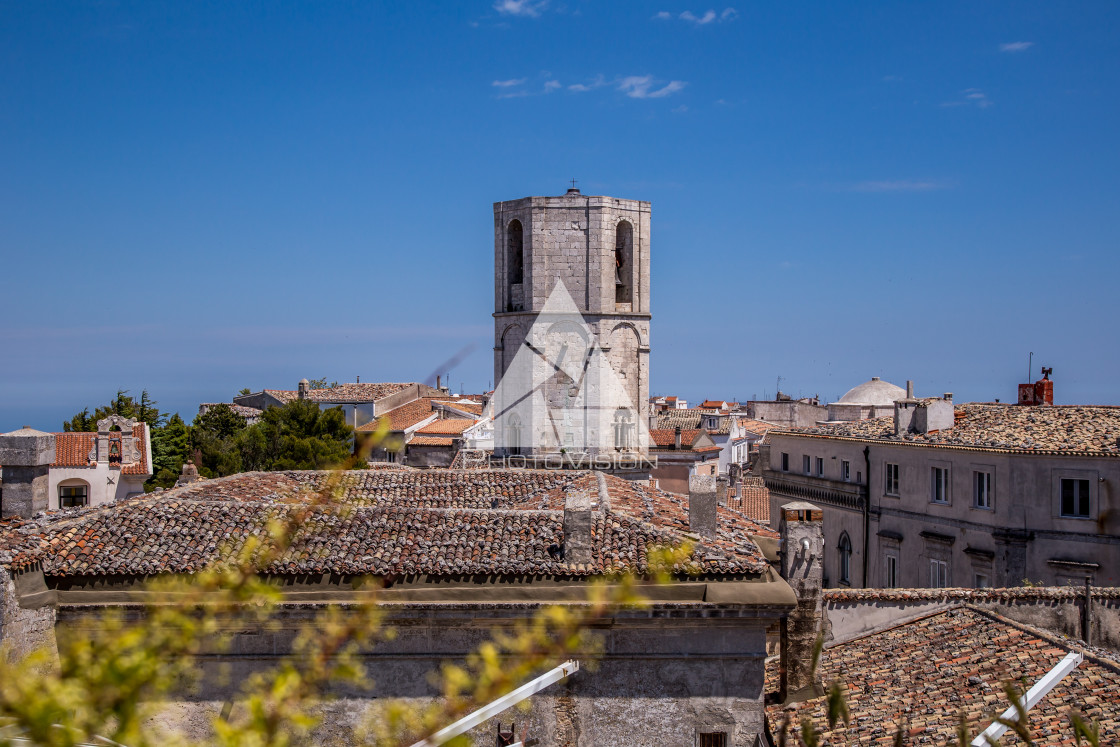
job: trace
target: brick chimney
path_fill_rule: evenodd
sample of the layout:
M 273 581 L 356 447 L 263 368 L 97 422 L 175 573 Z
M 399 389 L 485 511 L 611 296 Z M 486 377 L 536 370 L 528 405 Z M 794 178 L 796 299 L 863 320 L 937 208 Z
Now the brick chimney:
M 717 478 L 713 475 L 689 475 L 689 501 L 688 514 L 690 531 L 702 537 L 710 538 L 715 536 L 718 519 L 717 508 L 718 503 Z
M 586 564 L 592 563 L 592 527 L 593 521 L 591 496 L 585 491 L 570 490 L 565 493 L 565 502 L 563 520 L 564 543 L 563 541 L 565 563 Z
M 18 430 L 0 435 L 0 464 L 3 468 L 3 491 L 0 500 L 0 519 L 16 516 L 30 518 L 34 513 L 48 509 L 49 485 L 49 467 L 56 457 L 56 439 L 55 435 L 34 430 L 27 425 Z
M 797 598 L 797 606 L 780 624 L 780 698 L 783 703 L 811 698 L 824 692 L 812 667 L 813 650 L 822 631 L 823 614 L 822 597 L 824 536 L 821 508 L 806 502 L 793 502 L 781 506 L 779 529 L 781 541 L 781 574 L 793 590 Z

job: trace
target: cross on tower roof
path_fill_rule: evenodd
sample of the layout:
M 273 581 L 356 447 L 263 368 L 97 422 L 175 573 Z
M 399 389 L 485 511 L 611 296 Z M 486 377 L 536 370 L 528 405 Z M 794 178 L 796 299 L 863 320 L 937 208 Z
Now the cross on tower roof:
M 573 178 L 574 179 L 570 179 L 572 188 L 575 188 L 577 181 L 577 180 Z

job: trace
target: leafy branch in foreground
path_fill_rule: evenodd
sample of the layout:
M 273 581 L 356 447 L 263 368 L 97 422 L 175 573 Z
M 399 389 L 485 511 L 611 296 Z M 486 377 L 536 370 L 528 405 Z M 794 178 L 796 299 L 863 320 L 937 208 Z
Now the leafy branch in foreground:
M 281 500 L 269 511 L 267 524 L 236 548 L 223 547 L 217 562 L 192 575 L 157 579 L 145 587 L 164 602 L 113 610 L 81 621 L 81 627 L 59 637 L 57 654 L 44 648 L 15 663 L 0 655 L 0 746 L 15 736 L 52 747 L 68 747 L 98 739 L 133 746 L 191 744 L 186 735 L 170 733 L 160 725 L 160 699 L 172 699 L 202 682 L 200 655 L 229 647 L 234 630 L 271 628 L 284 601 L 283 592 L 267 575 L 305 535 L 317 511 L 346 513 L 355 509 L 343 502 L 348 470 L 365 457 L 358 454 L 329 475 L 318 491 Z M 351 744 L 408 745 L 523 683 L 527 678 L 577 652 L 583 657 L 598 650 L 591 627 L 621 609 L 645 605 L 642 586 L 671 582 L 671 569 L 688 568 L 691 547 L 651 550 L 645 575 L 622 575 L 588 584 L 586 598 L 574 604 L 545 606 L 480 646 L 460 664 L 446 664 L 436 678 L 441 696 L 425 707 L 393 700 L 373 711 L 349 740 Z M 369 685 L 361 654 L 371 646 L 392 637 L 375 589 L 354 604 L 329 605 L 299 630 L 291 651 L 275 667 L 250 675 L 240 687 L 237 710 L 211 719 L 215 744 L 277 747 L 307 742 L 321 722 L 320 707 L 340 685 Z

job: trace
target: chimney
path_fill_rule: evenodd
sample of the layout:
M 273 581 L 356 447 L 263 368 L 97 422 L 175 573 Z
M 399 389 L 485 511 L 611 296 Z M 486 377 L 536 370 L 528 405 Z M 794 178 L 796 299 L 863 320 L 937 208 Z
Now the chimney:
M 3 467 L 3 491 L 0 503 L 0 519 L 16 516 L 29 518 L 37 512 L 48 509 L 49 483 L 49 467 L 56 457 L 56 435 L 38 431 L 24 425 L 21 429 L 0 435 L 0 463 Z
M 689 526 L 690 531 L 702 537 L 711 538 L 716 535 L 717 519 L 717 478 L 713 475 L 689 475 L 689 504 L 688 508 Z
M 943 394 L 943 399 L 948 402 L 952 402 L 953 398 L 953 393 L 949 392 L 947 392 Z
M 307 398 L 310 388 L 309 381 L 305 378 L 300 380 L 298 384 L 298 399 L 302 400 Z
M 718 475 L 716 481 L 716 489 L 717 503 L 723 505 L 727 505 L 727 497 L 730 480 L 729 475 Z
M 441 388 L 441 376 L 437 374 L 436 384 L 436 388 L 437 390 Z
M 911 380 L 907 380 L 906 385 L 906 399 L 914 399 L 914 382 Z
M 682 430 L 680 426 L 676 426 L 674 430 L 674 449 L 679 450 L 682 448 Z
M 779 527 L 781 542 L 781 574 L 793 590 L 797 600 L 797 607 L 782 620 L 780 628 L 780 698 L 783 703 L 793 702 L 823 694 L 812 665 L 812 656 L 818 638 L 822 633 L 823 611 L 822 603 L 823 555 L 824 548 L 822 510 L 814 505 L 806 502 L 794 502 L 782 505 Z
M 593 521 L 591 499 L 587 491 L 571 490 L 566 492 L 563 519 L 564 547 L 564 562 L 572 564 L 590 564 L 592 560 L 592 525 Z

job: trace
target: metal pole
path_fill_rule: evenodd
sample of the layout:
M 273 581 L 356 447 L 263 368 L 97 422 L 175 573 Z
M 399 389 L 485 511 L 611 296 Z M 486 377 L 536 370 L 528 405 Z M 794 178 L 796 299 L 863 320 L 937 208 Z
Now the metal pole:
M 574 660 L 569 660 L 511 692 L 495 700 L 456 722 L 430 736 L 415 743 L 411 747 L 436 747 L 469 730 L 556 682 L 579 670 L 579 663 Z
M 1083 655 L 1078 652 L 1072 652 L 1068 654 L 1027 692 L 1025 698 L 1022 700 L 1024 711 L 1028 711 L 1045 697 L 1063 678 L 1077 667 L 1083 661 Z M 971 747 L 986 747 L 991 744 L 995 744 L 1009 728 L 998 721 L 994 722 L 971 742 Z M 1000 716 L 1000 720 L 1014 720 L 1017 716 L 1017 710 L 1014 704 Z

